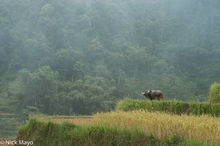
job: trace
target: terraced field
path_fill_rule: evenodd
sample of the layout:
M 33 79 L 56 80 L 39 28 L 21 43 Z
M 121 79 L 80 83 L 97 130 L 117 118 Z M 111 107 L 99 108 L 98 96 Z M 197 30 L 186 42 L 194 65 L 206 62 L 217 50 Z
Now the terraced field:
M 0 80 L 0 138 L 2 138 L 15 137 L 16 135 L 18 126 L 21 124 L 21 120 L 19 116 L 18 117 L 17 112 L 15 106 L 16 108 L 17 101 L 12 97 L 8 95 L 8 93 L 7 89 L 8 85 Z
M 152 112 L 145 110 L 135 110 L 126 112 L 122 111 L 115 111 L 104 113 L 98 113 L 92 116 L 53 116 L 37 115 L 32 117 L 44 122 L 38 123 L 43 125 L 43 128 L 47 134 L 48 131 L 44 129 L 51 124 L 47 122 L 51 121 L 55 124 L 56 123 L 64 123 L 51 126 L 53 127 L 59 127 L 58 125 L 66 126 L 65 125 L 64 121 L 68 121 L 69 123 L 73 123 L 79 125 L 78 129 L 80 133 L 84 131 L 89 130 L 90 124 L 92 128 L 93 126 L 109 128 L 111 129 L 110 131 L 114 129 L 123 130 L 134 130 L 136 129 L 142 131 L 147 135 L 152 135 L 159 139 L 158 142 L 164 144 L 164 143 L 169 143 L 169 138 L 167 142 L 167 137 L 175 137 L 176 136 L 180 138 L 178 141 L 181 142 L 181 138 L 185 143 L 184 144 L 190 143 L 190 145 L 198 145 L 202 144 L 209 145 L 220 145 L 220 118 L 209 115 L 202 115 L 198 116 L 181 114 L 183 115 L 178 115 L 170 113 L 159 112 L 157 111 Z M 27 140 L 33 139 L 29 136 Z M 31 129 L 37 133 L 36 129 Z M 195 140 L 198 144 L 193 144 Z M 98 138 L 95 142 L 99 142 Z M 175 143 L 175 139 L 171 141 Z M 6 146 L 5 144 L 1 146 Z M 82 127 L 80 131 L 81 125 Z
M 13 112 L 8 109 L 8 107 L 4 106 L 3 107 L 0 103 L 0 138 L 11 137 L 15 137 L 17 132 L 17 129 L 21 123 L 20 122 L 19 117 Z
M 93 116 L 82 117 L 78 117 L 72 116 L 73 117 L 63 116 L 59 116 L 39 117 L 43 121 L 53 121 L 59 123 L 64 121 L 68 121 L 80 125 L 95 125 L 111 127 L 124 128 L 128 128 L 132 129 L 136 128 L 144 130 L 148 134 L 153 134 L 159 138 L 163 138 L 169 135 L 177 135 L 186 139 L 191 139 L 191 140 L 195 139 L 206 142 L 213 143 L 220 142 L 220 118 L 204 115 L 200 116 L 178 115 L 174 115 L 163 113 L 158 112 L 136 111 L 132 111 L 130 112 L 116 112 L 102 113 L 98 113 Z

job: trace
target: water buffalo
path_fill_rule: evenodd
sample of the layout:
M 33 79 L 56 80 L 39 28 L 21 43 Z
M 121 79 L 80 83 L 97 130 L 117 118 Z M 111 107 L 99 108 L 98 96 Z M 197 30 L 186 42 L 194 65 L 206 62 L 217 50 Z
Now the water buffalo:
M 150 99 L 151 100 L 157 99 L 158 100 L 162 100 L 163 99 L 163 95 L 161 91 L 159 90 L 149 90 L 145 92 L 142 92 L 142 95 L 146 96 L 145 97 Z

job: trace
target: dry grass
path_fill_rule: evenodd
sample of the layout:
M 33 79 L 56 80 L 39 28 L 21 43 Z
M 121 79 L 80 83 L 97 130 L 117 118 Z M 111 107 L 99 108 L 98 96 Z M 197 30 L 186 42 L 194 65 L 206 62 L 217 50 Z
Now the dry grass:
M 62 122 L 66 121 L 79 125 L 90 125 L 92 122 L 93 118 L 91 116 L 85 117 L 77 117 L 73 116 L 75 117 L 67 116 L 56 116 L 58 117 L 54 116 L 50 116 L 46 117 L 40 117 L 39 119 L 46 122 L 51 121 L 58 123 L 62 123 Z
M 156 136 L 160 138 L 164 137 L 168 135 L 172 135 L 176 134 L 187 139 L 195 139 L 203 141 L 207 141 L 212 143 L 216 142 L 220 142 L 220 118 L 217 118 L 204 115 L 202 116 L 194 116 L 180 115 L 182 116 L 176 115 L 172 115 L 164 113 L 154 112 L 155 113 L 144 111 L 134 111 L 132 112 L 117 112 L 103 113 L 99 113 L 94 116 L 94 120 L 91 122 L 94 124 L 109 126 L 115 126 L 119 128 L 139 128 L 143 129 L 147 133 L 151 133 Z
M 113 126 L 119 128 L 139 128 L 143 130 L 148 134 L 153 134 L 159 138 L 163 138 L 166 136 L 178 135 L 187 139 L 195 139 L 203 141 L 212 142 L 210 143 L 220 142 L 220 118 L 213 117 L 205 115 L 199 116 L 177 115 L 173 115 L 165 113 L 156 112 L 138 111 L 134 111 L 126 112 L 118 111 L 120 112 L 98 113 L 93 116 L 84 117 L 70 116 L 51 116 L 47 117 L 47 116 L 38 118 L 44 121 L 51 121 L 55 122 L 60 123 L 64 121 L 68 121 L 80 125 L 89 125 L 93 124 L 94 125 Z

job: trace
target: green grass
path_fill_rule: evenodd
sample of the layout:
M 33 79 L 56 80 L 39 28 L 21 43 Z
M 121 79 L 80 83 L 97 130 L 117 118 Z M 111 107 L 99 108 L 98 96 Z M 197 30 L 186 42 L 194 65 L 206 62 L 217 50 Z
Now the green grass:
M 172 100 L 167 100 L 159 101 L 153 100 L 155 101 L 145 100 L 135 100 L 128 98 L 122 99 L 124 100 L 119 101 L 116 107 L 116 110 L 128 111 L 137 110 L 159 111 L 166 112 L 176 114 L 182 115 L 180 114 L 197 115 L 203 115 L 205 114 L 218 117 L 220 116 L 220 104 L 212 104 L 205 102 L 187 102 Z

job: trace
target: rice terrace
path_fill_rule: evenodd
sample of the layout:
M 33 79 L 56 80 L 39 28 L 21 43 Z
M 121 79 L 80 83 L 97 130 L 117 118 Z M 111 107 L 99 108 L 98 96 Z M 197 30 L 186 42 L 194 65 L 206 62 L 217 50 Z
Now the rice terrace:
M 219 145 L 220 139 L 220 112 L 219 105 L 217 104 L 210 105 L 209 103 L 192 103 L 173 101 L 158 101 L 134 100 L 127 98 L 118 103 L 115 111 L 103 113 L 97 113 L 91 116 L 53 116 L 37 115 L 33 118 L 25 125 L 19 128 L 19 129 L 16 139 L 30 140 L 34 141 L 35 145 L 79 145 Z M 136 106 L 137 110 L 133 110 Z

